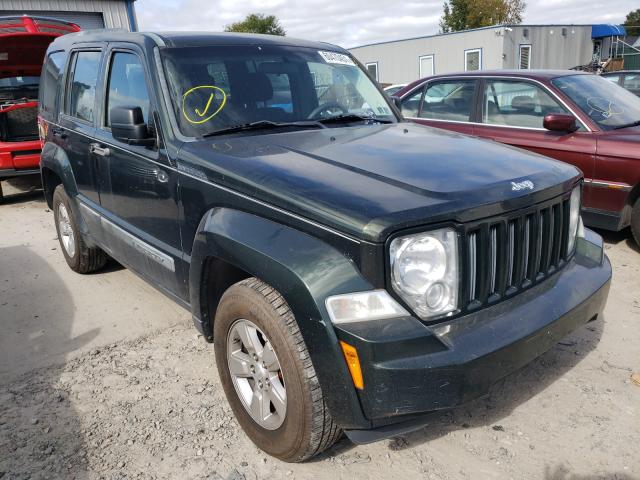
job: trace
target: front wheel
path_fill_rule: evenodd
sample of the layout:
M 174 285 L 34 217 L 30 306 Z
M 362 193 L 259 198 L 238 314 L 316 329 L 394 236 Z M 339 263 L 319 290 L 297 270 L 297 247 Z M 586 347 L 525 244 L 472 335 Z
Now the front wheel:
M 640 197 L 635 203 L 632 211 L 631 222 L 631 230 L 634 238 L 638 246 L 640 246 Z
M 249 278 L 234 285 L 225 292 L 217 309 L 214 326 L 215 351 L 217 367 L 226 396 L 240 425 L 252 441 L 265 452 L 286 462 L 301 462 L 330 447 L 341 436 L 341 431 L 333 421 L 325 404 L 320 386 L 306 346 L 294 317 L 283 297 L 272 287 L 255 278 Z

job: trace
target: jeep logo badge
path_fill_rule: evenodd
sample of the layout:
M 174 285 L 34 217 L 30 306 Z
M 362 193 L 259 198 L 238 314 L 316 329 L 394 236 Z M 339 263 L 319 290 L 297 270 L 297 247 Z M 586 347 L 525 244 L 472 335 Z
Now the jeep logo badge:
M 518 182 L 511 182 L 512 190 L 513 191 L 519 191 L 528 189 L 529 190 L 533 190 L 534 186 L 533 182 L 529 180 L 524 180 L 526 181 Z

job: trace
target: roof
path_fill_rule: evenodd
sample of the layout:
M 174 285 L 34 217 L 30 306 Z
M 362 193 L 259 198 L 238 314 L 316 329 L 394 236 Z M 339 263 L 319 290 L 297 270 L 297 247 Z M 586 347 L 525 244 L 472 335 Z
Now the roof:
M 400 39 L 378 42 L 351 47 L 349 47 L 349 50 L 373 46 L 407 41 L 427 39 L 431 38 L 462 34 L 486 30 L 494 30 L 500 28 L 527 28 L 550 27 L 592 27 L 592 24 L 498 24 L 490 26 L 451 32 L 434 34 Z
M 616 36 L 625 36 L 626 32 L 625 27 L 621 25 L 603 24 L 592 25 L 592 38 L 600 38 Z
M 400 96 L 411 90 L 416 86 L 422 83 L 427 79 L 434 79 L 454 77 L 483 77 L 487 76 L 500 77 L 505 77 L 528 78 L 538 80 L 550 80 L 561 76 L 578 75 L 591 75 L 590 73 L 570 70 L 542 70 L 544 69 L 512 70 L 507 69 L 503 70 L 483 70 L 468 72 L 458 72 L 436 75 L 419 79 L 409 84 L 401 90 Z
M 311 41 L 281 36 L 243 33 L 215 32 L 130 32 L 119 29 L 106 29 L 102 30 L 89 30 L 66 36 L 56 40 L 56 46 L 85 42 L 121 41 L 142 44 L 151 41 L 161 47 L 179 47 L 225 45 L 273 45 L 306 47 L 318 49 L 328 49 L 346 51 L 340 47 L 328 43 Z

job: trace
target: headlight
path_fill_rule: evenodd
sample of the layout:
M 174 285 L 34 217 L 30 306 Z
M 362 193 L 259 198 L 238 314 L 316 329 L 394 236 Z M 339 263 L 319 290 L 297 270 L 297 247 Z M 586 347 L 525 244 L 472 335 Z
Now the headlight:
M 458 288 L 458 260 L 457 233 L 451 229 L 443 229 L 435 231 L 397 238 L 392 241 L 390 247 L 391 279 L 393 288 L 422 319 L 426 319 L 445 315 L 457 310 Z
M 569 255 L 573 252 L 575 246 L 576 238 L 580 221 L 581 197 L 581 187 L 577 185 L 571 193 L 570 202 L 569 229 L 569 233 L 567 245 L 567 250 L 566 254 Z

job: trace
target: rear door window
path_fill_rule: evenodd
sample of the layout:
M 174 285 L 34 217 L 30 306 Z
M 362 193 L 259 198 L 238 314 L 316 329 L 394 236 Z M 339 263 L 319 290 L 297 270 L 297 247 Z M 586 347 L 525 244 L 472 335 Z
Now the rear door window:
M 148 123 L 149 117 L 149 96 L 143 67 L 138 56 L 132 53 L 124 52 L 115 52 L 112 57 L 108 81 L 108 91 L 105 110 L 106 120 L 106 126 L 110 127 L 110 110 L 116 107 L 141 107 L 145 123 Z
M 69 87 L 69 99 L 67 113 L 71 116 L 89 122 L 93 122 L 94 117 L 96 86 L 98 76 L 101 52 L 95 51 L 81 51 L 74 54 L 73 71 L 72 77 Z
M 562 114 L 569 114 L 571 113 L 548 93 L 540 87 L 532 83 L 519 81 L 510 81 L 488 80 L 485 86 L 483 98 L 483 104 L 482 123 L 494 125 L 543 129 L 543 120 L 546 115 L 555 113 Z
M 467 122 L 471 121 L 472 113 L 474 109 L 474 100 L 476 80 L 452 80 L 443 82 L 431 83 L 426 89 L 420 113 L 420 118 L 439 120 Z
M 419 114 L 420 110 L 420 106 L 424 89 L 423 87 L 419 89 L 403 99 L 401 103 L 401 110 L 402 114 L 406 117 L 413 118 L 417 118 Z

